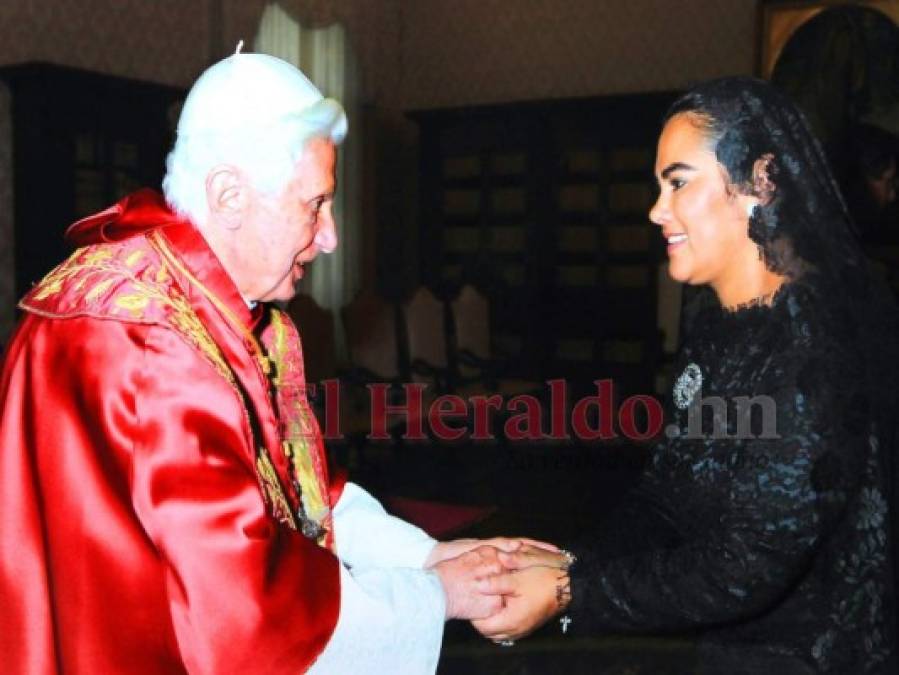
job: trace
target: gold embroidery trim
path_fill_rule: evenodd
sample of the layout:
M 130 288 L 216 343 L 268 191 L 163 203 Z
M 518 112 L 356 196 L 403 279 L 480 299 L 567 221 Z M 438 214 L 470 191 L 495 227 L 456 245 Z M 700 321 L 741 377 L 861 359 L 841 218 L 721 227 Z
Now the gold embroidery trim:
M 290 505 L 282 489 L 279 478 L 267 450 L 264 446 L 260 446 L 256 464 L 257 472 L 268 500 L 271 504 L 273 515 L 281 522 L 286 524 L 294 530 L 297 530 L 297 524 Z
M 155 285 L 141 280 L 130 269 L 143 257 L 143 251 L 132 251 L 124 260 L 125 266 L 114 264 L 115 254 L 106 246 L 86 252 L 83 247 L 78 249 L 65 261 L 45 277 L 38 285 L 34 296 L 35 300 L 43 300 L 61 292 L 64 284 L 79 275 L 84 275 L 75 282 L 73 290 L 79 291 L 89 283 L 89 277 L 104 273 L 113 275 L 96 283 L 84 296 L 85 304 L 95 305 L 117 281 L 126 280 L 132 285 L 132 292 L 114 297 L 113 302 L 116 307 L 128 311 L 134 320 L 142 319 L 144 310 L 155 300 L 171 310 L 168 318 L 173 328 L 199 350 L 215 369 L 236 391 L 248 416 L 246 397 L 237 384 L 235 376 L 214 340 L 184 296 L 168 285 L 168 294 L 159 287 L 171 277 L 165 262 L 173 263 L 218 307 L 221 303 L 176 261 L 169 250 L 161 251 L 160 267 L 155 273 Z M 256 468 L 263 494 L 271 505 L 274 517 L 296 530 L 297 526 L 291 509 L 268 451 L 263 444 L 257 447 Z M 20 303 L 23 308 L 48 317 L 52 314 Z M 221 305 L 232 322 L 240 322 L 227 308 Z M 247 417 L 251 435 L 256 436 Z
M 209 289 L 203 284 L 176 258 L 168 247 L 163 238 L 158 232 L 154 231 L 148 237 L 150 242 L 165 260 L 181 274 L 207 298 L 216 308 L 241 334 L 254 351 L 254 355 L 261 367 L 264 374 L 269 375 L 271 365 L 253 334 L 235 314 Z
M 145 309 L 154 301 L 170 310 L 170 320 L 173 326 L 206 356 L 215 369 L 230 382 L 234 381 L 231 371 L 217 346 L 185 298 L 171 287 L 166 287 L 167 293 L 160 287 L 158 279 L 165 279 L 168 273 L 164 269 L 164 260 L 156 276 L 156 283 L 149 283 L 138 277 L 131 269 L 144 253 L 138 250 L 130 252 L 122 266 L 108 247 L 99 247 L 93 250 L 78 249 L 65 262 L 50 273 L 40 283 L 35 294 L 35 300 L 43 300 L 61 292 L 64 284 L 79 276 L 72 289 L 79 291 L 90 284 L 91 278 L 100 275 L 110 275 L 93 284 L 83 297 L 84 303 L 89 307 L 98 303 L 118 282 L 127 281 L 132 288 L 128 292 L 119 294 L 111 300 L 114 306 L 127 312 L 135 320 L 143 319 Z
M 289 404 L 293 407 L 290 428 L 286 430 L 288 436 L 282 442 L 282 450 L 292 465 L 294 477 L 300 488 L 300 497 L 305 515 L 323 528 L 329 511 L 322 492 L 322 487 L 315 469 L 308 440 L 313 430 L 300 400 L 290 400 Z M 273 382 L 277 388 L 286 384 L 285 377 L 289 366 L 286 359 L 288 349 L 287 342 L 288 334 L 283 313 L 279 309 L 271 308 L 271 321 L 273 333 L 272 349 L 270 357 L 274 367 Z M 286 396 L 281 396 L 282 402 L 288 403 Z M 300 392 L 300 396 L 305 396 L 305 392 Z M 282 414 L 289 414 L 285 409 Z

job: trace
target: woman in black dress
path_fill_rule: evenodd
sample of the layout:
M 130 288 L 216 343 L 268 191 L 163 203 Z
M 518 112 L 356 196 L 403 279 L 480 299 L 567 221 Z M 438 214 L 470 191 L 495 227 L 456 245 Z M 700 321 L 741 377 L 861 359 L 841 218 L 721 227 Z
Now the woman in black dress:
M 846 209 L 820 147 L 796 107 L 768 84 L 749 78 L 727 78 L 703 84 L 673 103 L 660 138 L 655 168 L 661 194 L 649 215 L 667 238 L 671 277 L 700 288 L 685 314 L 686 333 L 671 397 L 671 423 L 640 484 L 611 518 L 571 547 L 578 562 L 561 573 L 550 555 L 533 550 L 510 556 L 507 564 L 523 568 L 541 559 L 547 566 L 521 570 L 495 582 L 510 592 L 505 612 L 476 626 L 495 640 L 518 638 L 561 610 L 568 635 L 631 632 L 696 634 L 701 671 L 719 673 L 897 673 L 893 454 L 896 450 L 899 322 L 888 294 L 872 274 L 852 233 Z

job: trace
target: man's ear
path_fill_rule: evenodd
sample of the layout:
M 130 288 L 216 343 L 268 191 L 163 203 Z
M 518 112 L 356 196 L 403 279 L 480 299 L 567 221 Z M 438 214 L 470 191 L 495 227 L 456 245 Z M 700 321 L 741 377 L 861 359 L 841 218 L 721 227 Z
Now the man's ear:
M 206 194 L 208 207 L 211 218 L 232 230 L 240 228 L 248 197 L 246 184 L 241 173 L 234 167 L 226 165 L 215 166 L 207 175 L 206 182 Z

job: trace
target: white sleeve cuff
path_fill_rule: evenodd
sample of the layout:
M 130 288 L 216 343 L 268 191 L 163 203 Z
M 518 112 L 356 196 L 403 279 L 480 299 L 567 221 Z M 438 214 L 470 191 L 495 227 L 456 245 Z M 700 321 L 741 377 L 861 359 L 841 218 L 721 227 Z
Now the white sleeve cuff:
M 355 571 L 371 568 L 406 568 L 421 569 L 437 542 L 421 529 L 387 513 L 378 501 L 358 485 L 348 482 L 333 511 L 333 523 L 337 554 L 340 559 Z
M 320 675 L 333 675 L 339 673 L 388 673 L 399 675 L 425 675 L 435 673 L 439 658 L 445 619 L 445 594 L 436 574 L 424 570 L 402 569 L 376 569 L 352 573 L 340 565 L 341 607 L 337 625 L 325 649 L 308 672 Z

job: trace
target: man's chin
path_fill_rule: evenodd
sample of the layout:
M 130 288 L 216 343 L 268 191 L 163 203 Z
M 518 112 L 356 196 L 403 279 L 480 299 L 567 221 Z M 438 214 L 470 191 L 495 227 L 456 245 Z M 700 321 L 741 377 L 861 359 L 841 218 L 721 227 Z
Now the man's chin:
M 285 306 L 291 302 L 299 293 L 299 289 L 295 286 L 292 290 L 274 294 L 271 301 L 281 306 Z
M 288 304 L 300 291 L 300 280 L 298 279 L 288 284 L 289 283 L 285 283 L 273 289 L 258 300 L 260 302 L 268 302 L 280 304 Z

